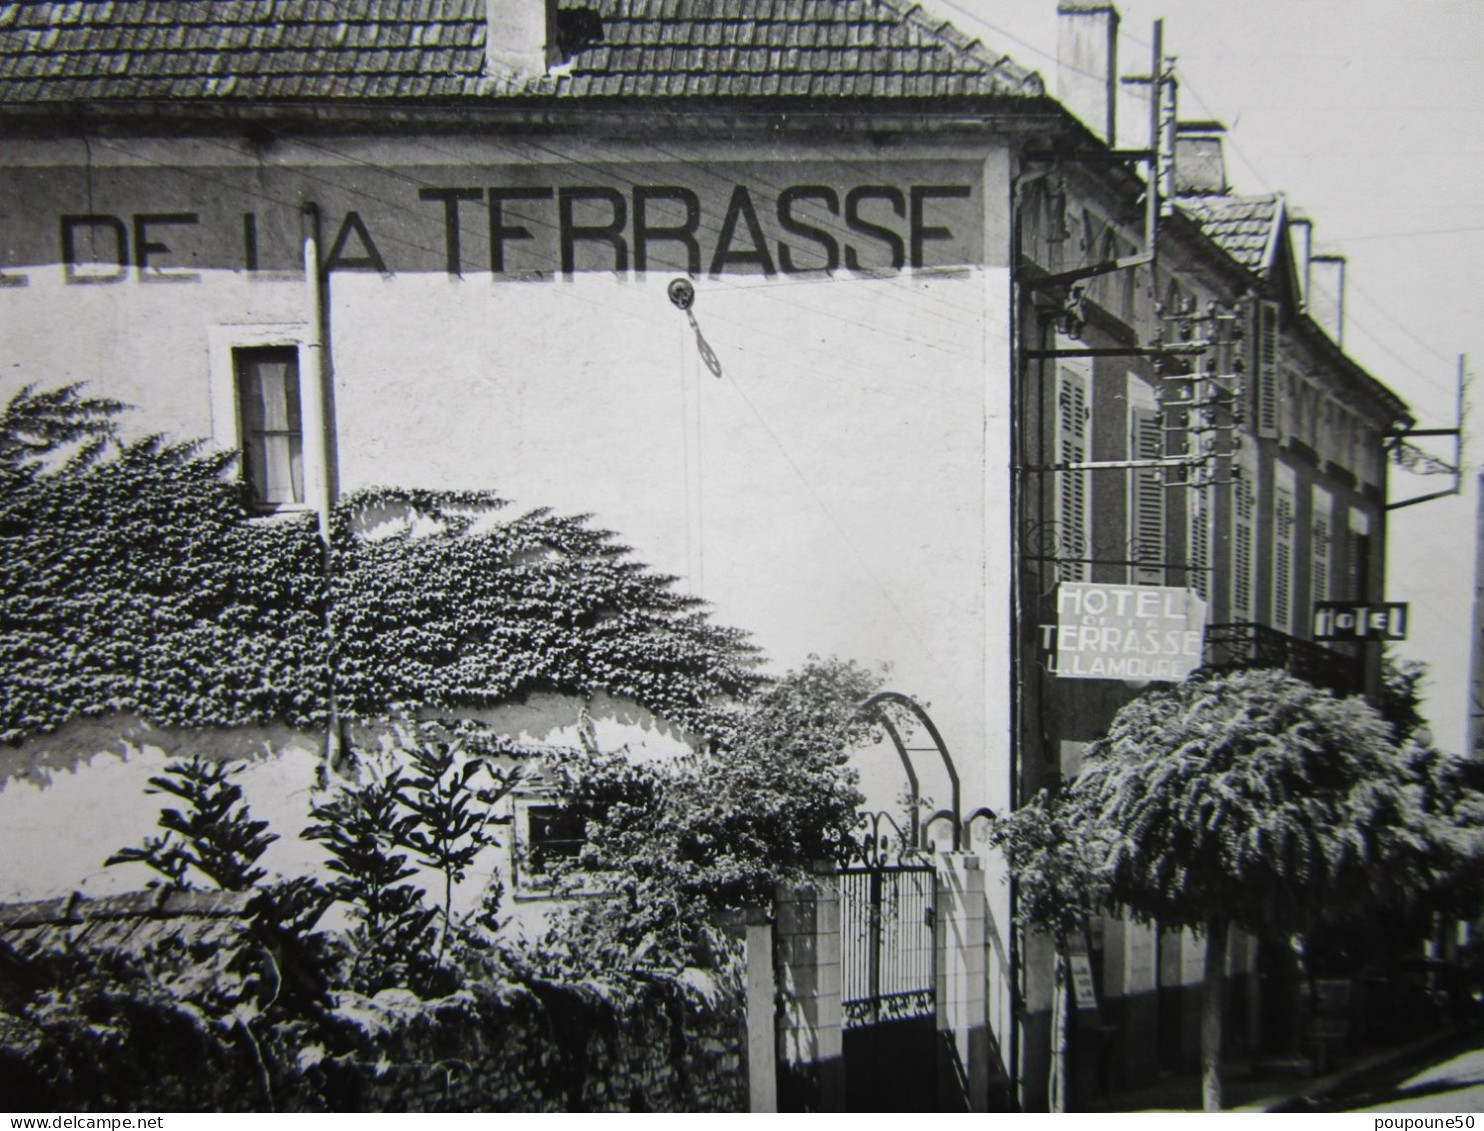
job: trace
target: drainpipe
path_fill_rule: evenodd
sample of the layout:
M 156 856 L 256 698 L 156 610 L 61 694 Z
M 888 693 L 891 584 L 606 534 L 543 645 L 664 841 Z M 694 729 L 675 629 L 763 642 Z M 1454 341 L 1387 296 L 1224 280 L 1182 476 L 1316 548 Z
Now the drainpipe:
M 308 329 L 303 344 L 306 365 L 310 378 L 311 395 L 302 399 L 304 441 L 313 448 L 306 454 L 306 467 L 314 469 L 313 479 L 308 485 L 311 505 L 317 514 L 320 534 L 327 548 L 329 543 L 329 520 L 333 497 L 333 479 L 330 464 L 332 446 L 329 413 L 330 393 L 324 341 L 328 312 L 325 306 L 325 286 L 320 265 L 319 242 L 319 212 L 316 203 L 305 203 L 302 208 L 303 267 L 308 294 Z
M 329 659 L 328 717 L 321 784 L 328 784 L 329 774 L 343 759 L 345 741 L 336 688 L 335 644 L 329 606 L 329 591 L 333 562 L 330 540 L 330 518 L 335 496 L 336 483 L 332 409 L 333 395 L 326 342 L 329 320 L 325 280 L 321 265 L 318 206 L 306 201 L 301 212 L 304 275 L 307 289 L 308 327 L 303 344 L 310 395 L 302 399 L 303 429 L 306 446 L 306 470 L 313 468 L 313 479 L 305 485 L 317 517 L 322 546 L 322 564 L 327 600 L 325 626 Z

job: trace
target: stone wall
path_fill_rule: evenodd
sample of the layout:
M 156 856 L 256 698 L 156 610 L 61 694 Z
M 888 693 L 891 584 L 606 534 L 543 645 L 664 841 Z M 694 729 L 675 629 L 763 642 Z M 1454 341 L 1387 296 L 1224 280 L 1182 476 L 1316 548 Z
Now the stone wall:
M 408 1112 L 508 1111 L 661 1111 L 684 1112 L 745 1111 L 748 1107 L 745 1023 L 739 1002 L 729 996 L 715 1000 L 675 980 L 655 979 L 615 985 L 536 982 L 455 999 L 409 1014 L 377 1037 L 376 1047 L 384 1057 L 322 1062 L 313 1069 L 330 1109 Z
M 368 997 L 341 989 L 309 1006 L 232 1010 L 240 960 L 263 952 L 246 932 L 249 894 L 155 890 L 97 900 L 76 898 L 0 907 L 0 1073 L 7 1081 L 7 1097 L 18 1110 L 75 1110 L 92 1106 L 136 1110 L 360 1111 L 742 1111 L 748 1108 L 747 1035 L 741 987 L 721 987 L 705 973 L 620 972 L 600 978 L 559 982 L 516 973 L 467 979 L 458 991 L 427 1001 L 399 988 Z

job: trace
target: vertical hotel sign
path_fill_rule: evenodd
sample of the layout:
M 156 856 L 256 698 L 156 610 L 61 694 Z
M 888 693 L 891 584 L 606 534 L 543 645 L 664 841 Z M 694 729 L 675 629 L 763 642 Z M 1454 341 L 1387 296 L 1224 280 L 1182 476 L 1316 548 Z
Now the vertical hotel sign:
M 1040 625 L 1041 641 L 1050 673 L 1065 678 L 1179 682 L 1202 663 L 1206 604 L 1194 591 L 1169 587 L 1063 582 L 1057 587 L 1055 623 Z

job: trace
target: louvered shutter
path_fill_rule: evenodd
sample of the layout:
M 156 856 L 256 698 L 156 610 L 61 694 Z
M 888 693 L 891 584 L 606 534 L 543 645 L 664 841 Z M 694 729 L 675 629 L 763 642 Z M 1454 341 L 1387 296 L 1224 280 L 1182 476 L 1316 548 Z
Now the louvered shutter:
M 1329 600 L 1332 563 L 1332 500 L 1328 493 L 1316 487 L 1313 499 L 1313 510 L 1311 558 L 1311 599 L 1316 602 Z
M 1252 367 L 1254 396 L 1254 418 L 1257 434 L 1266 438 L 1278 438 L 1280 417 L 1278 355 L 1278 330 L 1279 310 L 1276 302 L 1262 301 L 1255 306 L 1256 331 L 1253 335 L 1254 363 Z
M 1059 578 L 1065 581 L 1087 581 L 1089 576 L 1087 559 L 1090 555 L 1090 472 L 1063 467 L 1057 474 L 1056 514 L 1058 534 Z M 1087 375 L 1064 367 L 1058 376 L 1057 421 L 1057 459 L 1062 465 L 1079 465 L 1088 462 L 1090 446 L 1090 389 Z
M 1290 634 L 1292 626 L 1295 502 L 1292 488 L 1279 483 L 1275 495 L 1274 520 L 1273 599 L 1272 626 L 1280 631 Z
M 1244 468 L 1233 489 L 1232 588 L 1231 620 L 1241 623 L 1255 622 L 1254 572 L 1256 493 L 1250 469 Z
M 1161 470 L 1157 468 L 1136 468 L 1132 474 L 1130 506 L 1130 555 L 1138 564 L 1132 568 L 1133 583 L 1158 585 L 1164 583 L 1165 539 L 1165 490 Z M 1156 410 L 1135 406 L 1130 410 L 1131 424 L 1130 450 L 1136 460 L 1159 459 L 1163 454 L 1162 423 Z
M 1211 598 L 1211 507 L 1204 490 L 1188 491 L 1188 559 L 1189 565 L 1187 585 L 1209 604 Z

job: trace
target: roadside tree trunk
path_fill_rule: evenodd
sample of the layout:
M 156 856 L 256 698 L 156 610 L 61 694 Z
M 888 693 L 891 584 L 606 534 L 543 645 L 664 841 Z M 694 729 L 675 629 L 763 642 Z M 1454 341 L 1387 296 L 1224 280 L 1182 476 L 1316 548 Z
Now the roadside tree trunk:
M 1067 1111 L 1070 1037 L 1070 965 L 1064 949 L 1060 946 L 1056 950 L 1052 1005 L 1052 1049 L 1048 1105 L 1051 1113 L 1061 1113 Z
M 1200 1055 L 1203 1109 L 1207 1112 L 1219 1112 L 1222 1108 L 1222 1087 L 1220 1068 L 1222 1051 L 1223 1003 L 1228 934 L 1228 924 L 1225 919 L 1218 918 L 1208 921 L 1200 1019 Z

